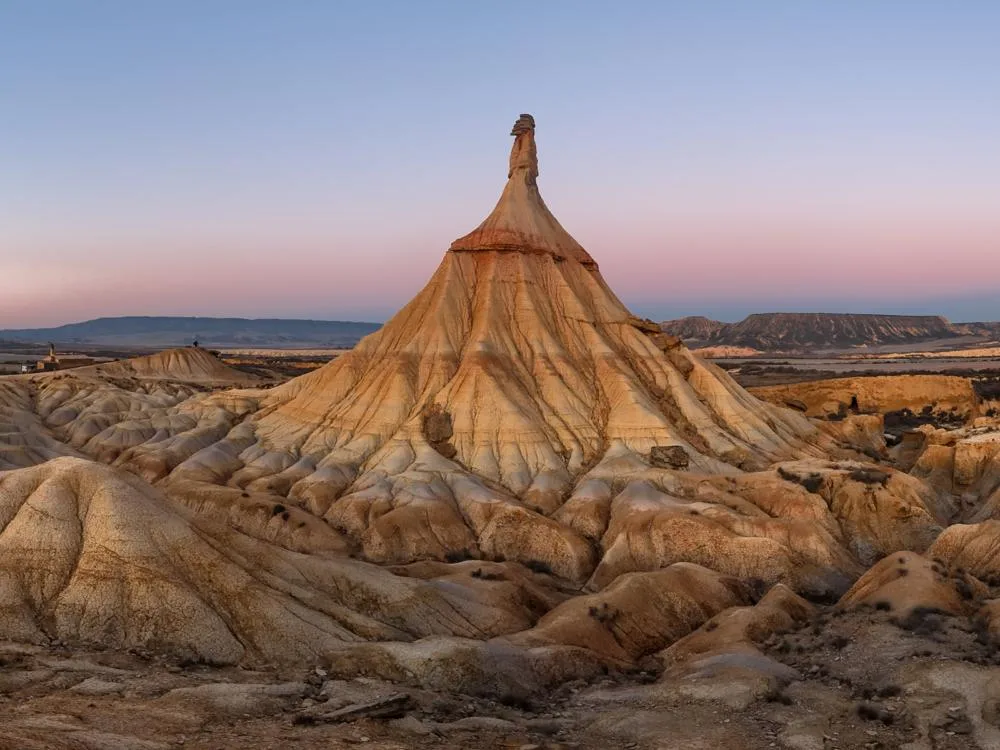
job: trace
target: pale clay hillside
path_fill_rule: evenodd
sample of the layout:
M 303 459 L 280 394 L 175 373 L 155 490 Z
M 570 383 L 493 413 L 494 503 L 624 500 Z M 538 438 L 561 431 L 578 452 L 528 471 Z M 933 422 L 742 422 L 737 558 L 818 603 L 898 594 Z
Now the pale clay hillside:
M 385 747 L 501 747 L 505 731 L 535 747 L 834 747 L 821 738 L 837 732 L 843 747 L 974 747 L 931 742 L 938 710 L 991 696 L 989 678 L 976 664 L 910 664 L 888 618 L 933 615 L 978 624 L 985 639 L 999 633 L 1000 431 L 974 392 L 957 382 L 803 386 L 753 395 L 657 325 L 630 314 L 603 280 L 596 263 L 556 220 L 539 195 L 534 119 L 524 114 L 515 126 L 507 183 L 497 205 L 479 227 L 453 243 L 424 289 L 382 328 L 321 369 L 271 389 L 195 346 L 98 366 L 0 379 L 0 638 L 22 645 L 2 653 L 35 676 L 0 684 L 2 694 L 53 683 L 60 671 L 38 650 L 51 647 L 138 652 L 196 664 L 317 670 L 322 688 L 289 680 L 238 696 L 242 718 L 306 711 L 304 724 L 326 721 L 315 706 L 353 683 L 359 693 L 392 683 L 420 704 L 430 691 L 508 700 L 561 700 L 573 721 L 542 742 L 511 715 L 476 725 L 478 744 L 450 744 L 447 726 Z M 196 713 L 199 700 L 179 675 L 158 693 L 129 666 L 106 693 L 136 712 L 135 726 L 97 740 L 72 717 L 42 726 L 21 716 L 0 728 L 2 747 L 157 747 L 186 731 L 177 706 Z M 875 708 L 899 718 L 869 724 L 851 712 L 854 686 L 873 668 L 927 699 L 908 708 L 895 692 Z M 887 447 L 881 414 L 937 397 L 962 420 L 955 430 L 925 425 Z M 983 713 L 968 716 L 963 741 L 994 748 L 997 734 Z M 802 661 L 833 649 L 824 638 L 851 623 L 840 666 Z M 685 715 L 700 723 L 703 744 L 661 744 L 666 732 L 683 737 Z M 594 680 L 642 673 L 643 681 L 613 689 Z M 745 740 L 767 717 L 775 731 Z

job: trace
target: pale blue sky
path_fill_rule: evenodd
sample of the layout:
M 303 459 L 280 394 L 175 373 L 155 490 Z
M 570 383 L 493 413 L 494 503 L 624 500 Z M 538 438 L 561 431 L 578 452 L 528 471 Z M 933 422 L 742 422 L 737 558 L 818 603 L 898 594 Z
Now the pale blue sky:
M 472 229 L 492 207 L 505 179 L 509 126 L 521 111 L 536 115 L 543 195 L 564 226 L 591 251 L 618 295 L 637 312 L 657 318 L 696 313 L 732 319 L 757 310 L 939 311 L 956 319 L 1000 318 L 1000 3 L 895 1 L 623 2 L 380 2 L 209 0 L 0 0 L 0 329 L 123 314 L 187 314 L 384 319 L 424 285 L 452 239 Z

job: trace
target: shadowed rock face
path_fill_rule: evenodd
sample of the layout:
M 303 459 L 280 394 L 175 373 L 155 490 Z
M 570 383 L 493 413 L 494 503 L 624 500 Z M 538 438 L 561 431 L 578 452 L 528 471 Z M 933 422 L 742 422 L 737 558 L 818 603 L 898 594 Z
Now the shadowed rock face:
M 0 636 L 40 641 L 48 638 L 163 650 L 211 662 L 327 660 L 338 669 L 439 685 L 529 674 L 535 690 L 609 666 L 633 668 L 726 608 L 748 606 L 773 583 L 822 600 L 836 600 L 879 558 L 904 548 L 923 553 L 958 512 L 930 452 L 909 456 L 935 482 L 853 461 L 878 425 L 823 432 L 803 414 L 758 400 L 650 322 L 632 316 L 606 285 L 592 259 L 553 218 L 538 193 L 534 119 L 524 115 L 515 125 L 508 183 L 490 218 L 451 247 L 425 288 L 384 327 L 326 367 L 267 391 L 196 348 L 69 372 L 9 378 L 0 383 L 0 521 Z M 987 486 L 991 476 L 964 464 L 973 449 L 955 450 L 947 466 L 974 486 Z M 941 548 L 973 556 L 978 541 Z

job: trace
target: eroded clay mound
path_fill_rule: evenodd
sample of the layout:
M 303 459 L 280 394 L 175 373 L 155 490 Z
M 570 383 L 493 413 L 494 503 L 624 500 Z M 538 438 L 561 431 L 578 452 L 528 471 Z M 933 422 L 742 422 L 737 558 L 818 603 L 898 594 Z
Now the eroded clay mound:
M 151 355 L 117 361 L 85 368 L 74 374 L 147 379 L 154 379 L 209 384 L 219 384 L 232 386 L 258 384 L 261 378 L 240 371 L 227 365 L 207 350 L 197 347 L 187 347 L 162 351 Z
M 894 375 L 867 377 L 839 378 L 786 385 L 757 387 L 749 389 L 756 397 L 774 404 L 795 408 L 815 417 L 843 416 L 851 412 L 879 414 L 907 411 L 917 415 L 924 413 L 948 416 L 958 423 L 979 415 L 979 400 L 969 378 L 941 375 Z
M 485 582 L 471 575 L 455 580 L 429 581 L 394 574 L 375 566 L 343 558 L 331 559 L 294 553 L 247 536 L 226 525 L 200 522 L 136 476 L 83 459 L 60 458 L 40 466 L 0 474 L 0 630 L 6 638 L 37 642 L 55 638 L 72 643 L 96 643 L 111 647 L 162 650 L 200 660 L 225 663 L 243 659 L 308 660 L 348 643 L 372 639 L 403 641 L 439 633 L 481 639 L 525 628 L 538 617 L 538 603 L 528 598 L 493 598 L 475 593 Z

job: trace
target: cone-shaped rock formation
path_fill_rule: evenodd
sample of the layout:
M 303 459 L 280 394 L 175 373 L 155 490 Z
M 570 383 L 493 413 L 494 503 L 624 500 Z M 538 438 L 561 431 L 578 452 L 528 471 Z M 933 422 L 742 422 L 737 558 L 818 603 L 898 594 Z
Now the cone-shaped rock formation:
M 577 478 L 604 458 L 626 454 L 647 456 L 654 446 L 679 446 L 689 456 L 691 469 L 712 472 L 758 467 L 808 451 L 806 442 L 816 439 L 814 428 L 804 418 L 752 399 L 723 372 L 693 357 L 686 348 L 630 314 L 607 286 L 591 258 L 549 213 L 538 191 L 533 118 L 524 114 L 517 124 L 508 181 L 497 207 L 479 228 L 454 243 L 428 285 L 380 331 L 363 340 L 355 350 L 318 371 L 275 390 L 256 429 L 263 450 L 310 458 L 341 484 L 374 469 L 393 474 L 434 446 L 456 468 L 463 467 L 509 492 L 547 508 L 566 495 Z M 428 422 L 446 426 L 445 433 L 427 431 Z M 311 487 L 324 480 L 320 475 L 303 478 Z

